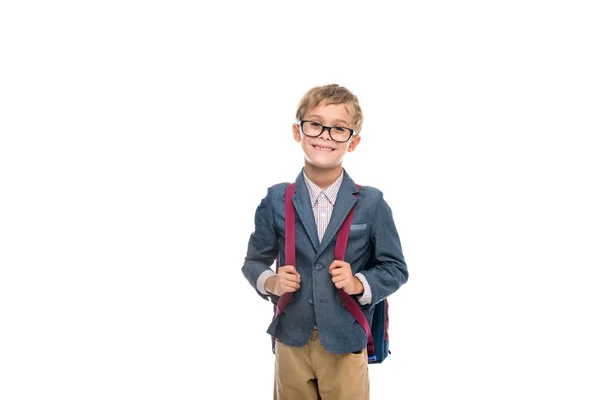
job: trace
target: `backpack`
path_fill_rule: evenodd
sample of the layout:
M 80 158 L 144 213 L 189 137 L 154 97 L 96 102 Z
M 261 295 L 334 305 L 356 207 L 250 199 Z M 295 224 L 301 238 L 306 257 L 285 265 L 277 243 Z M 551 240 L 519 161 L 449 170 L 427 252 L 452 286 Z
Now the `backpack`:
M 370 325 L 357 302 L 349 295 L 341 289 L 338 289 L 338 293 L 344 305 L 366 332 L 367 340 L 368 364 L 382 363 L 391 352 L 389 348 L 389 323 L 388 302 L 387 298 L 376 304 L 372 321 Z M 295 189 L 295 184 L 291 182 L 286 189 L 285 212 L 285 265 L 295 265 L 295 211 L 291 200 Z M 343 261 L 355 206 L 353 207 L 339 230 L 335 245 L 334 258 Z M 279 299 L 276 306 L 275 316 L 279 315 L 288 306 L 293 293 L 285 293 Z M 272 349 L 275 353 L 275 338 L 272 338 Z M 277 259 L 277 269 L 279 266 L 279 259 Z M 358 198 L 358 194 L 354 195 Z

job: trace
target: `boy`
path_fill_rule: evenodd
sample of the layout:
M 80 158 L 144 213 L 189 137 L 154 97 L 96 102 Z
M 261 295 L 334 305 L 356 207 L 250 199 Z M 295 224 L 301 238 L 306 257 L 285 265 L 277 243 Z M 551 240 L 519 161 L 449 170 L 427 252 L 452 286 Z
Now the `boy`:
M 342 166 L 344 154 L 355 150 L 361 139 L 362 111 L 356 96 L 344 87 L 333 84 L 311 88 L 300 101 L 292 128 L 294 138 L 302 147 L 304 154 L 304 167 L 296 179 L 293 202 L 296 219 L 295 235 L 296 265 L 285 265 L 285 194 L 288 183 L 281 183 L 270 187 L 256 210 L 255 231 L 251 234 L 242 272 L 258 294 L 276 304 L 282 294 L 291 293 L 291 300 L 283 312 L 275 316 L 267 331 L 275 340 L 275 377 L 274 400 L 321 399 L 363 400 L 369 398 L 367 339 L 365 331 L 344 306 L 337 291 L 341 289 L 354 298 L 370 323 L 375 305 L 396 291 L 409 277 L 391 210 L 378 189 L 366 186 L 358 188 Z M 344 260 L 335 260 L 333 255 L 338 230 L 356 202 Z M 270 268 L 278 256 L 282 262 L 276 273 Z

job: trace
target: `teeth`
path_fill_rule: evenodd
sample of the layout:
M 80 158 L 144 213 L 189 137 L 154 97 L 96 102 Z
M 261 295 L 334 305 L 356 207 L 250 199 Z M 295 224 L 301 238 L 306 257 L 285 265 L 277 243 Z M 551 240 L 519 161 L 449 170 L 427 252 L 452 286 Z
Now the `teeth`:
M 318 150 L 325 151 L 331 151 L 334 149 L 321 147 L 319 146 L 315 146 Z

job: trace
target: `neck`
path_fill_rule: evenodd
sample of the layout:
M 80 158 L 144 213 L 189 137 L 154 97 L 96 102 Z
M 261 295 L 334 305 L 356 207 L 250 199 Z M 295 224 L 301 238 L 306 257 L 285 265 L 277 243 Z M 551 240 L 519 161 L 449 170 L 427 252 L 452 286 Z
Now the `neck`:
M 311 181 L 324 190 L 330 186 L 339 178 L 342 173 L 342 166 L 340 165 L 333 168 L 326 169 L 317 167 L 306 162 L 304 171 L 306 175 Z

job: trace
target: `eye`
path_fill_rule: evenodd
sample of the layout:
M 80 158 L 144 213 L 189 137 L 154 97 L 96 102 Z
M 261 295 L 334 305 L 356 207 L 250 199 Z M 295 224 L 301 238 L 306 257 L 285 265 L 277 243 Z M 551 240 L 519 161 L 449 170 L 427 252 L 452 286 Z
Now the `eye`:
M 346 132 L 347 128 L 337 126 L 332 128 L 334 129 L 334 130 L 339 133 L 343 133 Z
M 315 122 L 311 121 L 310 124 L 311 127 L 320 128 L 322 125 L 317 122 Z

